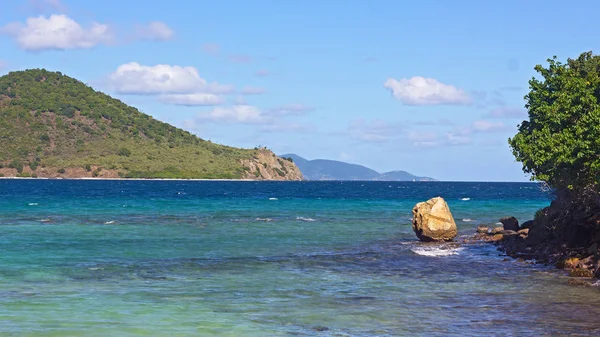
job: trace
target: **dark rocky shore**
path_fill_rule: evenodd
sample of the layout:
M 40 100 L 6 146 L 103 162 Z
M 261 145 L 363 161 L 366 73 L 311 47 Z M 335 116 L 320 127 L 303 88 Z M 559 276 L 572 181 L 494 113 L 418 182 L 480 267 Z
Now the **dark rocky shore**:
M 536 213 L 534 220 L 527 221 L 520 225 L 516 217 L 506 217 L 499 220 L 502 226 L 492 227 L 480 225 L 473 236 L 464 239 L 463 244 L 487 242 L 497 245 L 499 250 L 505 252 L 508 256 L 525 261 L 547 265 L 553 265 L 568 272 L 571 277 L 570 284 L 591 285 L 594 278 L 600 278 L 600 196 L 595 189 L 585 189 L 577 193 L 566 190 L 556 191 L 556 198 L 549 207 L 543 208 Z M 446 202 L 440 196 L 418 203 L 413 207 L 412 229 L 420 240 L 426 242 L 436 241 L 441 242 L 452 241 L 457 235 L 457 227 Z
M 598 244 L 587 236 L 583 243 L 572 235 L 568 237 L 555 235 L 542 214 L 534 220 L 527 221 L 520 226 L 514 217 L 500 219 L 503 226 L 490 228 L 483 225 L 478 226 L 476 233 L 472 236 L 463 240 L 463 243 L 487 242 L 495 245 L 508 256 L 526 262 L 554 266 L 559 269 L 564 269 L 571 278 L 568 284 L 590 286 L 595 284 L 596 279 L 600 278 L 600 269 Z M 542 210 L 542 212 L 552 211 L 554 205 Z

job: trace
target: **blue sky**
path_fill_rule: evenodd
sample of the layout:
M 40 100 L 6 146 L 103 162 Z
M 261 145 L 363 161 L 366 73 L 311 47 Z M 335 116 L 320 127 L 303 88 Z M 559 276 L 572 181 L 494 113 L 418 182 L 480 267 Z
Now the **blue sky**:
M 157 118 L 188 130 L 213 142 L 242 147 L 267 146 L 278 154 L 295 153 L 309 159 L 336 159 L 364 165 L 382 172 L 399 169 L 444 180 L 481 181 L 527 181 L 506 142 L 526 116 L 523 99 L 535 66 L 555 54 L 563 60 L 600 47 L 595 24 L 600 2 L 582 1 L 576 6 L 567 6 L 561 1 L 341 1 L 250 0 L 190 1 L 95 1 L 33 0 L 4 4 L 0 16 L 0 74 L 32 67 L 64 72 Z

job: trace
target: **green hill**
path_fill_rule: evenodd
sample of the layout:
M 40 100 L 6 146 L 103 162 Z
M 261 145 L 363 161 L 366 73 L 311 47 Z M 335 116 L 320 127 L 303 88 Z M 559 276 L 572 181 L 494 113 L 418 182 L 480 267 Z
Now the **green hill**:
M 301 175 L 295 164 L 277 157 L 266 149 L 242 149 L 215 144 L 197 137 L 186 131 L 159 121 L 116 99 L 97 91 L 75 79 L 57 72 L 36 69 L 8 73 L 0 78 L 0 175 L 12 176 L 67 177 L 204 178 L 211 179 L 233 179 L 238 178 L 288 180 L 301 180 Z
M 380 173 L 365 166 L 337 161 L 324 159 L 308 160 L 295 154 L 283 154 L 281 158 L 291 158 L 301 171 L 305 179 L 310 180 L 350 180 L 373 181 L 436 181 L 435 179 L 427 177 L 421 177 L 413 175 L 405 171 L 395 171 Z

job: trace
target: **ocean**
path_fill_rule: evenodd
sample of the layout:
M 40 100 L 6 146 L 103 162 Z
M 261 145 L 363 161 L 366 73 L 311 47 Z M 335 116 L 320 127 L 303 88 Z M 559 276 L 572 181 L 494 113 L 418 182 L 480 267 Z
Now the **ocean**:
M 410 224 L 412 206 L 437 195 L 446 198 L 459 228 L 459 236 L 470 236 L 479 224 L 495 225 L 502 216 L 515 216 L 522 222 L 531 219 L 537 210 L 550 204 L 552 195 L 534 183 L 372 182 L 277 182 L 70 180 L 0 180 L 0 336 L 562 336 L 600 336 L 600 292 L 597 287 L 570 287 L 562 270 L 507 259 L 490 244 L 427 244 L 418 242 Z

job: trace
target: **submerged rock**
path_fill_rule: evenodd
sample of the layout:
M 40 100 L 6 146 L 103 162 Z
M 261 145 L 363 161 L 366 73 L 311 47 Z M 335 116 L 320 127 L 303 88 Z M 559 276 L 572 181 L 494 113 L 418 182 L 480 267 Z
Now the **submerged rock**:
M 574 268 L 569 274 L 569 276 L 573 277 L 592 278 L 594 275 L 595 274 L 591 271 L 587 269 L 581 268 Z
M 477 228 L 476 232 L 482 234 L 486 234 L 488 232 L 489 228 L 487 226 L 483 225 L 479 225 Z
M 579 279 L 573 278 L 575 279 L 569 279 L 568 282 L 569 285 L 580 286 L 586 286 L 586 287 L 594 285 L 591 282 Z
M 486 242 L 495 242 L 503 240 L 504 236 L 503 234 L 492 234 L 494 235 L 489 235 L 483 240 Z
M 510 230 L 515 231 L 515 232 L 520 230 L 518 220 L 514 217 L 505 217 L 501 219 L 500 220 L 500 221 L 503 225 L 504 230 Z
M 572 257 L 565 259 L 563 268 L 565 269 L 574 269 L 578 267 L 579 263 L 579 259 L 576 257 Z
M 419 240 L 426 242 L 435 241 L 450 241 L 457 236 L 457 227 L 447 204 L 442 197 L 436 197 L 424 202 L 417 203 L 413 209 L 413 216 L 412 227 Z
M 504 230 L 504 228 L 502 227 L 496 227 L 492 229 L 488 232 L 488 234 L 493 235 L 499 234 L 503 234 Z

